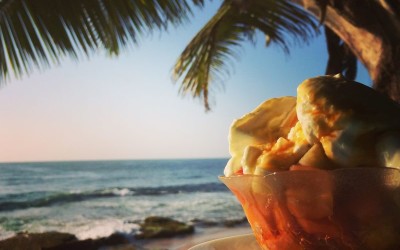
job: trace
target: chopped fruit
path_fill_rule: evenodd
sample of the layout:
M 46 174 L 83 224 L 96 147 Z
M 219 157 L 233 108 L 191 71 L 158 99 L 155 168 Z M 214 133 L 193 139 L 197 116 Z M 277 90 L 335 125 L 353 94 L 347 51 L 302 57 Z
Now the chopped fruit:
M 241 168 L 235 172 L 235 175 L 243 175 L 243 168 Z
M 342 249 L 389 250 L 400 249 L 400 106 L 376 91 L 362 84 L 338 76 L 323 76 L 305 80 L 297 87 L 297 97 L 284 97 L 267 100 L 250 113 L 235 121 L 231 126 L 229 134 L 229 147 L 231 158 L 225 167 L 223 181 L 239 199 L 253 230 L 255 236 L 261 247 L 266 250 L 297 250 Z

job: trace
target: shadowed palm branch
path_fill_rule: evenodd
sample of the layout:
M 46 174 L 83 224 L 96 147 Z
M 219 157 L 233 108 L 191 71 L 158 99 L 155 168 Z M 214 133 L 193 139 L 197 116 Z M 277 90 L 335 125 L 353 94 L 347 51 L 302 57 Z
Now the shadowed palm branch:
M 0 30 L 1 34 L 0 55 L 0 79 L 6 79 L 12 71 L 16 76 L 29 73 L 34 66 L 40 68 L 45 67 L 53 63 L 58 63 L 61 58 L 68 55 L 75 59 L 80 55 L 88 55 L 96 49 L 100 48 L 105 49 L 111 54 L 118 54 L 121 48 L 125 46 L 130 42 L 136 42 L 140 35 L 154 29 L 165 29 L 169 23 L 178 24 L 188 19 L 193 5 L 203 6 L 203 0 L 184 1 L 180 0 L 60 0 L 1 0 L 0 5 Z
M 1 34 L 0 55 L 0 80 L 7 79 L 12 72 L 17 76 L 31 72 L 34 67 L 41 68 L 57 63 L 66 55 L 78 60 L 80 55 L 88 56 L 97 49 L 105 49 L 110 55 L 119 54 L 121 49 L 131 42 L 136 43 L 140 37 L 155 29 L 165 30 L 169 24 L 177 25 L 191 18 L 193 6 L 203 6 L 204 0 L 95 0 L 0 0 L 0 30 Z M 287 53 L 292 42 L 306 42 L 317 33 L 318 27 L 317 20 L 303 9 L 288 0 L 225 0 L 212 18 L 198 33 L 182 52 L 175 65 L 173 75 L 175 80 L 181 80 L 180 94 L 189 94 L 204 101 L 205 110 L 210 110 L 209 97 L 210 88 L 230 73 L 230 63 L 237 57 L 238 48 L 245 42 L 254 42 L 256 32 L 260 31 L 266 35 L 266 44 L 276 44 Z
M 206 110 L 210 110 L 209 99 L 209 91 L 211 83 L 215 83 L 229 73 L 229 62 L 237 56 L 237 48 L 241 46 L 244 41 L 254 41 L 256 30 L 263 32 L 266 36 L 266 44 L 276 44 L 286 52 L 289 52 L 289 48 L 292 42 L 306 42 L 317 33 L 317 26 L 316 19 L 289 1 L 285 0 L 264 0 L 262 1 L 224 1 L 219 9 L 212 19 L 206 24 L 187 46 L 180 56 L 175 66 L 174 73 L 175 80 L 182 78 L 181 93 L 191 93 L 193 97 L 199 97 L 203 100 Z

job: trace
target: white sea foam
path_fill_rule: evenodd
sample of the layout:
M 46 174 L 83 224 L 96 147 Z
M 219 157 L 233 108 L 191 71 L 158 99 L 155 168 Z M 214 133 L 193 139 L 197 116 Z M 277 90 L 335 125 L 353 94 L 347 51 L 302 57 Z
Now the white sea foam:
M 140 227 L 136 224 L 126 223 L 122 220 L 116 219 L 105 219 L 103 220 L 93 221 L 89 221 L 84 224 L 79 225 L 75 225 L 71 224 L 66 228 L 69 233 L 75 234 L 77 238 L 81 240 L 90 238 L 93 239 L 110 236 L 112 234 L 116 232 L 125 233 L 130 233 Z
M 44 164 L 40 163 L 25 164 L 26 171 L 22 171 L 11 164 L 0 164 L 1 173 L 0 188 L 0 200 L 15 203 L 15 209 L 0 211 L 0 238 L 11 236 L 13 232 L 25 231 L 30 232 L 42 232 L 50 230 L 75 234 L 81 239 L 103 237 L 107 236 L 117 231 L 128 233 L 138 228 L 137 224 L 123 222 L 128 221 L 140 221 L 149 216 L 154 215 L 169 217 L 189 223 L 192 219 L 204 219 L 208 221 L 219 221 L 229 218 L 241 218 L 243 214 L 241 207 L 231 193 L 222 188 L 216 181 L 216 176 L 220 174 L 221 166 L 226 164 L 226 160 L 188 160 L 161 161 L 93 162 L 77 162 Z M 18 206 L 21 197 L 12 195 L 21 193 L 23 199 L 27 199 L 26 206 Z M 38 167 L 47 170 L 43 172 L 34 172 Z M 28 207 L 31 200 L 33 207 Z
M 111 191 L 116 195 L 123 196 L 125 196 L 132 193 L 131 192 L 129 189 L 125 188 L 115 188 Z
M 5 230 L 0 224 L 0 241 L 11 237 L 15 235 L 15 234 L 16 233 L 12 232 Z

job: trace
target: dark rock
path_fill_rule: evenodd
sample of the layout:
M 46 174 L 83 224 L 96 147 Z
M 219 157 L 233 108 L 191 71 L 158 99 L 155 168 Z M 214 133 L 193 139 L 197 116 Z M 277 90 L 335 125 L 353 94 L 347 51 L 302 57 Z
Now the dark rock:
M 211 221 L 200 219 L 195 219 L 191 220 L 191 224 L 192 223 L 197 227 L 211 227 L 218 226 L 229 227 L 233 227 L 245 224 L 248 224 L 247 218 L 245 217 L 243 217 L 239 219 L 226 220 L 216 221 Z
M 193 225 L 189 225 L 182 222 L 177 221 L 170 218 L 156 216 L 152 216 L 145 219 L 143 223 L 140 224 L 140 232 L 134 236 L 139 239 L 162 238 L 194 233 L 194 229 Z
M 216 221 L 212 221 L 200 219 L 194 219 L 190 221 L 191 223 L 195 224 L 196 228 L 197 226 L 202 227 L 212 227 L 220 225 L 218 224 L 220 223 Z
M 54 232 L 47 232 L 45 233 L 19 233 L 13 237 L 0 241 L 0 250 L 41 250 L 46 248 L 50 248 L 56 246 L 70 242 L 76 241 L 78 239 L 74 235 L 66 233 Z
M 47 232 L 43 233 L 20 233 L 15 236 L 0 242 L 0 250 L 137 250 L 141 249 L 131 243 L 128 238 L 121 234 L 116 233 L 104 238 L 95 239 L 79 240 L 72 234 L 56 232 Z
M 138 248 L 138 247 L 131 244 L 122 244 L 124 245 L 112 246 L 108 246 L 99 248 L 98 250 L 146 250 L 142 248 Z
M 248 222 L 246 217 L 241 218 L 243 219 L 227 220 L 223 221 L 223 225 L 226 227 L 232 227 L 246 223 L 248 223 Z
M 124 235 L 117 233 L 115 233 L 107 237 L 96 239 L 89 239 L 77 241 L 69 242 L 56 246 L 50 248 L 46 248 L 46 250 L 87 250 L 108 249 L 119 249 L 119 247 L 130 247 L 121 249 L 137 249 L 132 245 L 131 245 L 128 239 Z
M 98 249 L 99 250 L 146 250 L 142 248 L 140 248 L 131 244 L 122 244 L 124 245 L 112 246 L 105 246 Z

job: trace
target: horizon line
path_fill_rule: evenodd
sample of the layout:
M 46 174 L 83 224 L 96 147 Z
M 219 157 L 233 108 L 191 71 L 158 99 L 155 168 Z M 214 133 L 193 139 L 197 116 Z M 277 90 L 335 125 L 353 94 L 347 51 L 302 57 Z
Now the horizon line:
M 231 157 L 229 156 L 222 156 L 218 157 L 187 157 L 155 158 L 124 158 L 94 159 L 76 159 L 54 160 L 37 160 L 15 161 L 0 161 L 0 164 L 9 164 L 28 163 L 48 163 L 69 162 L 86 162 L 107 161 L 149 161 L 153 160 L 153 161 L 174 160 L 202 160 L 223 159 L 228 159 Z

